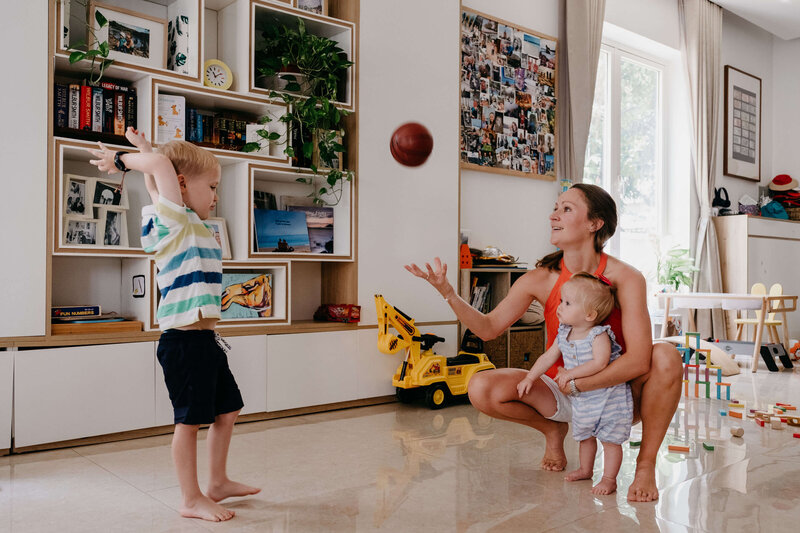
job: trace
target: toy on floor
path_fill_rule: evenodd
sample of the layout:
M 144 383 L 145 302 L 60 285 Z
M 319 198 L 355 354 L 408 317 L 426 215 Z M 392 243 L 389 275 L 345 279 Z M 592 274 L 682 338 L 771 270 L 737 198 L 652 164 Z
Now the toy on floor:
M 711 364 L 711 348 L 701 348 L 700 334 L 696 332 L 686 332 L 685 337 L 685 346 L 677 346 L 678 350 L 682 355 L 684 370 L 684 376 L 682 381 L 684 385 L 684 396 L 689 398 L 690 373 L 693 368 L 694 380 L 694 396 L 701 399 L 700 386 L 705 386 L 705 398 L 711 398 L 711 385 L 716 386 L 716 399 L 721 399 L 722 388 L 725 387 L 726 400 L 730 402 L 730 383 L 722 382 L 722 367 Z M 714 371 L 716 381 L 712 382 L 709 371 Z M 690 340 L 693 336 L 696 345 L 692 348 Z M 702 353 L 705 357 L 703 362 L 700 358 Z M 694 354 L 694 364 L 692 364 L 692 354 Z M 704 379 L 701 380 L 701 367 Z
M 736 426 L 730 428 L 730 432 L 732 436 L 737 437 L 742 437 L 744 433 L 744 429 L 741 427 Z
M 467 395 L 469 381 L 476 372 L 495 368 L 479 345 L 472 349 L 468 346 L 463 346 L 456 357 L 450 358 L 434 353 L 432 349 L 437 342 L 442 342 L 446 339 L 430 334 L 422 334 L 415 325 L 413 319 L 387 302 L 382 295 L 375 295 L 378 324 L 378 349 L 383 353 L 391 355 L 403 349 L 407 352 L 405 359 L 397 369 L 392 380 L 398 400 L 404 403 L 410 403 L 418 393 L 423 393 L 427 406 L 431 409 L 443 408 L 451 397 Z M 388 332 L 390 324 L 396 330 L 397 335 Z

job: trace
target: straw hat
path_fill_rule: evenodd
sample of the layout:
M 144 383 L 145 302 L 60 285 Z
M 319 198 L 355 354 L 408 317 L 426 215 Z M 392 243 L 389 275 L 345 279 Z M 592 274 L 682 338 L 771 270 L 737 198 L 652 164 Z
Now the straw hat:
M 769 189 L 773 191 L 783 191 L 790 190 L 796 188 L 799 184 L 797 180 L 792 178 L 787 174 L 779 174 L 773 178 L 769 185 Z

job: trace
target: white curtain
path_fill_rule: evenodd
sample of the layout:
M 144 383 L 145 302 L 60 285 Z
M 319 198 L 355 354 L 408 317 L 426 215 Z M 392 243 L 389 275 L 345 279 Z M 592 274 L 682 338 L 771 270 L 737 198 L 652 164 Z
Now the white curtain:
M 722 9 L 708 0 L 679 0 L 679 9 L 682 56 L 687 75 L 692 121 L 692 170 L 700 209 L 695 247 L 695 259 L 700 271 L 695 274 L 694 290 L 700 292 L 722 292 L 722 283 L 717 235 L 710 219 L 716 172 L 715 168 L 718 145 L 718 119 L 720 108 L 720 91 L 722 71 L 720 58 L 722 27 Z M 724 325 L 724 316 L 721 310 L 698 311 L 697 326 L 702 333 L 721 338 L 727 337 Z
M 571 180 L 575 183 L 582 182 L 586 147 L 589 133 L 605 11 L 605 0 L 562 0 L 560 7 L 560 34 L 558 104 L 559 111 L 558 134 L 558 173 L 561 178 Z

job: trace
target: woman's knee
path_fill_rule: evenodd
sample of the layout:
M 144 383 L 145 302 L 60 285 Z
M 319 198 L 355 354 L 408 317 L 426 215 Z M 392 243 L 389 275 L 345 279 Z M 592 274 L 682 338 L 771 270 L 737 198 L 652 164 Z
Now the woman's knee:
M 481 410 L 482 411 L 488 400 L 491 388 L 490 384 L 491 380 L 490 371 L 476 373 L 470 380 L 468 384 L 468 396 L 472 405 Z
M 650 374 L 665 378 L 669 380 L 676 379 L 680 379 L 683 369 L 682 361 L 679 353 L 673 345 L 661 342 L 654 345 L 651 360 L 651 365 Z

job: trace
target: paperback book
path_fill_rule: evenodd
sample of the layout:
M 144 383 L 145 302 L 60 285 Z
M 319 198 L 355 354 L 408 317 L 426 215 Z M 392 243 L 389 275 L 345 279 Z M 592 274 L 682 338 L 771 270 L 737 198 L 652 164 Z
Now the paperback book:
M 309 239 L 310 249 L 312 253 L 333 253 L 333 208 L 321 206 L 303 206 L 291 205 L 286 207 L 290 211 L 301 212 L 305 213 Z
M 267 209 L 254 209 L 254 218 L 256 237 L 256 248 L 258 252 L 294 252 L 307 253 L 311 251 L 305 213 L 293 211 L 283 211 Z

